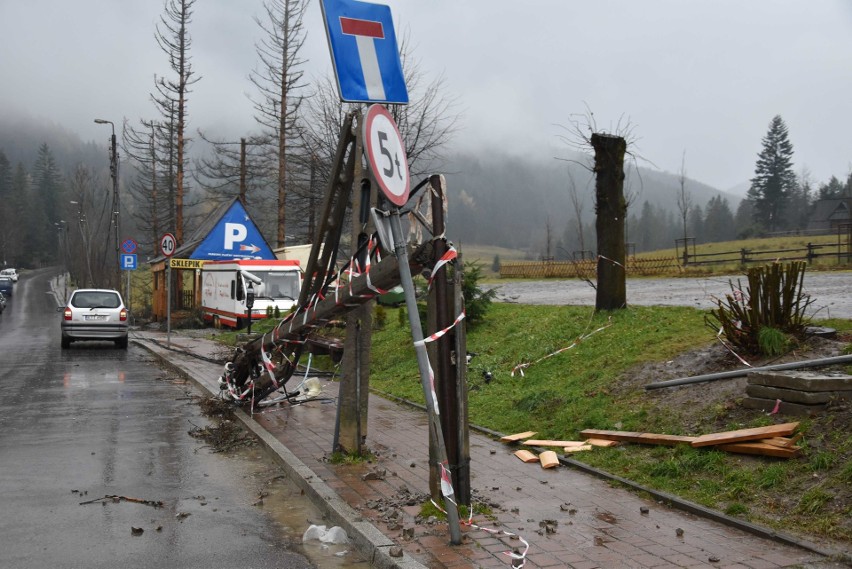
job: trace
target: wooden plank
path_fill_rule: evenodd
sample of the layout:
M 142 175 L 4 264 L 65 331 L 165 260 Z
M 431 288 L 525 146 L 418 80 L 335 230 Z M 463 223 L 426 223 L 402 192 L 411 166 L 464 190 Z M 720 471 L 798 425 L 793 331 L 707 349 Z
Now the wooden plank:
M 539 462 L 539 457 L 533 453 L 528 450 L 523 449 L 515 452 L 514 455 L 521 460 L 526 463 Z
M 692 443 L 697 437 L 635 432 L 619 431 L 612 431 L 592 429 L 587 429 L 579 433 L 586 438 L 590 438 L 641 443 L 646 444 L 673 445 L 685 443 Z
M 611 447 L 619 444 L 619 442 L 615 440 L 598 439 L 594 438 L 590 438 L 585 441 L 585 443 L 593 446 L 604 447 Z
M 582 441 L 574 441 L 552 440 L 540 440 L 531 439 L 524 441 L 523 445 L 533 446 L 554 447 L 583 446 L 585 443 Z
M 797 433 L 794 437 L 790 438 L 782 437 L 777 437 L 766 439 L 761 439 L 755 442 L 767 444 L 784 448 L 788 448 L 792 447 L 803 437 L 803 433 Z
M 595 448 L 591 445 L 584 445 L 580 446 L 570 446 L 564 447 L 564 453 L 571 453 L 585 451 L 589 451 Z
M 753 442 L 770 445 L 778 447 L 783 448 L 790 446 L 791 438 L 781 437 L 776 437 L 772 438 L 760 439 Z
M 501 437 L 500 440 L 502 442 L 514 442 L 534 436 L 534 435 L 538 433 L 531 431 L 526 432 L 518 433 Z
M 760 442 L 740 442 L 738 443 L 716 445 L 713 447 L 728 452 L 787 458 L 792 458 L 800 455 L 800 447 L 795 447 L 786 448 Z
M 547 469 L 557 467 L 559 463 L 557 454 L 553 451 L 543 451 L 539 457 L 541 464 L 542 468 Z
M 788 436 L 792 434 L 798 426 L 797 422 L 762 427 L 736 430 L 709 434 L 698 437 L 689 444 L 694 447 L 699 447 L 726 444 L 772 438 L 778 436 Z

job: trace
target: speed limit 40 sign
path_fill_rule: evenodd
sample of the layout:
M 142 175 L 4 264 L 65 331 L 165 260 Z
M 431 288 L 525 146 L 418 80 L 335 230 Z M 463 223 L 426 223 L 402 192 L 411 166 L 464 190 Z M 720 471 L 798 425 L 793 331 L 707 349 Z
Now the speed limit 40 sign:
M 160 247 L 162 254 L 167 257 L 171 257 L 175 252 L 177 246 L 176 239 L 174 235 L 170 233 L 167 233 L 162 236 L 160 243 Z
M 385 196 L 393 203 L 398 206 L 403 206 L 408 200 L 410 189 L 410 177 L 404 143 L 394 119 L 384 106 L 376 104 L 369 107 L 365 116 L 363 129 L 364 149 L 368 162 L 377 182 Z

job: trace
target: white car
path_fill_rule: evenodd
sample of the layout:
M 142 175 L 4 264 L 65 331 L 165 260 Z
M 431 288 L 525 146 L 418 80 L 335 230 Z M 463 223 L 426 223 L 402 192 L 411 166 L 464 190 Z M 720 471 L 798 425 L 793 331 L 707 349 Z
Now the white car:
M 61 348 L 68 349 L 72 341 L 93 340 L 107 340 L 115 342 L 117 348 L 128 349 L 128 312 L 118 291 L 110 289 L 79 289 L 74 291 L 64 308 L 58 308 L 64 313 L 61 325 Z
M 12 281 L 16 283 L 18 280 L 18 274 L 15 268 L 8 268 L 6 269 L 0 270 L 0 276 L 8 277 L 12 279 Z

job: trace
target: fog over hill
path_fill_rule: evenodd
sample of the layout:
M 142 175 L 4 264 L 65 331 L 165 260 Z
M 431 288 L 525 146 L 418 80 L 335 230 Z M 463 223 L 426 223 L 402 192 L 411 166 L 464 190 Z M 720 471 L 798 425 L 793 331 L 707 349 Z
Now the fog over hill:
M 437 172 L 445 173 L 449 197 L 448 234 L 454 242 L 465 245 L 491 245 L 524 250 L 535 249 L 544 241 L 547 223 L 555 235 L 561 234 L 569 224 L 575 225 L 576 212 L 571 197 L 572 180 L 576 189 L 584 223 L 594 223 L 594 180 L 590 170 L 592 156 L 556 148 L 535 156 L 502 149 L 475 153 L 467 152 L 450 154 Z M 0 117 L 0 147 L 14 168 L 20 161 L 29 170 L 35 161 L 40 144 L 47 143 L 61 172 L 68 174 L 79 163 L 88 164 L 94 171 L 107 175 L 108 161 L 107 144 L 110 131 L 105 127 L 103 141 L 84 141 L 77 135 L 54 123 L 29 117 Z M 629 202 L 628 215 L 638 215 L 645 201 L 656 207 L 676 213 L 680 184 L 679 174 L 663 172 L 644 166 L 627 157 L 625 191 Z M 734 211 L 742 198 L 688 178 L 685 185 L 692 204 L 704 207 L 711 198 L 721 195 Z M 122 160 L 121 174 L 125 182 L 132 172 L 129 164 Z M 200 151 L 200 144 L 193 148 L 194 153 Z
M 454 154 L 444 165 L 450 198 L 448 229 L 454 241 L 464 244 L 492 245 L 526 250 L 544 241 L 547 223 L 555 234 L 563 232 L 567 224 L 575 224 L 576 215 L 571 196 L 572 179 L 577 192 L 584 222 L 591 223 L 594 218 L 594 180 L 590 168 L 592 156 L 559 152 L 559 158 L 535 158 L 518 156 L 504 151 L 494 151 L 484 154 Z M 629 202 L 628 215 L 638 215 L 645 201 L 658 208 L 677 213 L 677 201 L 680 191 L 680 174 L 657 171 L 629 160 L 626 164 L 625 194 Z M 720 196 L 727 200 L 732 210 L 736 210 L 741 197 L 717 189 L 687 177 L 685 187 L 692 205 L 704 207 L 711 198 Z
M 47 144 L 59 168 L 64 172 L 69 170 L 79 163 L 83 163 L 97 169 L 106 168 L 109 160 L 107 143 L 112 131 L 107 126 L 103 130 L 103 140 L 96 143 L 92 141 L 84 142 L 78 135 L 51 121 L 18 114 L 12 116 L 0 113 L 0 146 L 13 168 L 20 162 L 29 170 L 37 157 L 38 149 L 42 144 Z

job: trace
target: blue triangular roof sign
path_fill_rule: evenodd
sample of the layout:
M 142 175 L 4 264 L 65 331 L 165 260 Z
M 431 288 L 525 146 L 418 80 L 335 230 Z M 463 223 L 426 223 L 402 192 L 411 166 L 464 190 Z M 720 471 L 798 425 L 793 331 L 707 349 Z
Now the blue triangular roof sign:
M 267 260 L 276 260 L 275 255 L 239 200 L 235 200 L 216 225 L 193 252 L 189 257 L 193 259 L 214 260 L 248 259 Z

